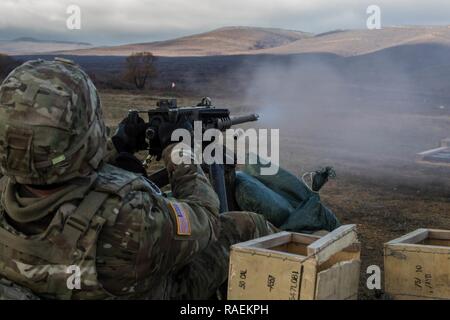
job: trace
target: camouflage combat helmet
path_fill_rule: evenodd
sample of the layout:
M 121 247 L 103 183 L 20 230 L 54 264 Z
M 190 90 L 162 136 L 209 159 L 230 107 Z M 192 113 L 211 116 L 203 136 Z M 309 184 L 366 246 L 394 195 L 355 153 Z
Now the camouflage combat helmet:
M 41 185 L 58 183 L 88 174 L 98 167 L 106 152 L 106 129 L 102 117 L 100 102 L 97 91 L 91 80 L 79 67 L 69 60 L 57 58 L 53 61 L 36 60 L 27 62 L 11 72 L 0 87 L 0 162 L 1 172 L 18 183 Z

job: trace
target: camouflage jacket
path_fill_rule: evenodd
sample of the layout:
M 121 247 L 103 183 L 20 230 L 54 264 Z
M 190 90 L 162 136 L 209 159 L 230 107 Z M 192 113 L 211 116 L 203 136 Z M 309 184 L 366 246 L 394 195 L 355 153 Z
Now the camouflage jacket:
M 7 181 L 3 187 L 0 220 L 0 275 L 32 290 L 41 297 L 71 299 L 94 299 L 115 297 L 124 298 L 148 298 L 155 299 L 166 298 L 164 293 L 172 274 L 187 264 L 195 254 L 217 239 L 219 230 L 218 199 L 199 165 L 176 165 L 171 162 L 170 155 L 172 148 L 168 147 L 163 154 L 175 199 L 170 199 L 161 194 L 145 178 L 107 164 L 103 165 L 99 171 L 84 181 L 66 185 L 54 194 L 41 198 L 28 198 L 20 195 L 19 186 Z M 94 209 L 89 207 L 88 197 L 96 200 L 95 213 L 84 230 L 79 230 L 82 225 L 76 218 L 80 207 L 87 212 Z M 66 268 L 72 264 L 79 265 L 81 272 L 81 288 L 67 288 L 69 274 Z M 14 219 L 15 215 L 25 215 L 27 210 L 39 211 L 39 220 L 25 223 L 17 223 Z M 78 237 L 74 245 L 73 234 Z

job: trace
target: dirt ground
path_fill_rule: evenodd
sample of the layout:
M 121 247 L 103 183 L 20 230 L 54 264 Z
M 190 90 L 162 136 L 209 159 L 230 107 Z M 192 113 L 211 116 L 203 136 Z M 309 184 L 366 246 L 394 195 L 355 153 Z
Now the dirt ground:
M 367 289 L 366 284 L 367 277 L 365 271 L 369 265 L 379 265 L 383 271 L 383 243 L 391 240 L 419 228 L 449 229 L 450 225 L 450 203 L 448 195 L 429 194 L 401 187 L 387 188 L 372 183 L 369 179 L 365 181 L 357 178 L 338 180 L 338 181 L 327 187 L 322 196 L 324 203 L 336 213 L 342 223 L 356 223 L 362 248 L 362 262 L 360 292 L 359 299 L 372 299 L 377 297 L 377 293 Z
M 379 130 L 392 135 L 396 142 L 374 151 L 353 140 L 349 143 L 340 144 L 331 138 L 336 135 L 331 130 L 328 135 L 317 135 L 312 131 L 289 128 L 280 131 L 280 164 L 298 175 L 306 171 L 315 169 L 328 165 L 333 165 L 337 172 L 337 178 L 329 182 L 321 191 L 322 201 L 333 210 L 343 224 L 357 224 L 359 239 L 362 245 L 362 261 L 360 290 L 359 299 L 380 299 L 379 293 L 366 289 L 366 270 L 368 265 L 379 265 L 383 270 L 383 243 L 420 228 L 450 229 L 450 167 L 431 167 L 415 164 L 415 153 L 427 149 L 432 149 L 439 142 L 438 137 L 445 138 L 446 133 L 450 135 L 449 117 L 403 114 L 376 124 L 382 126 Z M 114 125 L 124 116 L 130 105 L 140 109 L 155 105 L 157 95 L 109 91 L 101 93 L 106 118 L 109 125 Z M 178 102 L 180 106 L 198 101 L 198 97 L 179 97 Z M 381 140 L 366 141 L 374 146 L 384 145 Z M 394 130 L 391 123 L 402 122 L 402 127 Z M 236 101 L 217 101 L 221 104 L 236 105 Z M 422 127 L 403 133 L 409 126 L 416 128 L 419 123 Z M 238 113 L 248 109 L 232 107 Z M 410 132 L 416 132 L 417 137 L 411 137 Z M 340 119 L 335 118 L 334 123 Z

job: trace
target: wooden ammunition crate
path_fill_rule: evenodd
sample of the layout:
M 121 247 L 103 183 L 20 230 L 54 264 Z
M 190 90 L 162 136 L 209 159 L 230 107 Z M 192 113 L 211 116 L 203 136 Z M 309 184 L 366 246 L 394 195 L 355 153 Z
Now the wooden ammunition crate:
M 415 231 L 389 242 L 384 245 L 384 257 L 385 291 L 392 299 L 450 299 L 450 231 L 446 230 L 423 229 L 419 229 Z
M 274 300 L 353 299 L 357 298 L 360 270 L 360 247 L 357 237 L 355 225 L 345 225 L 322 237 L 306 234 L 282 232 L 235 245 L 231 247 L 228 289 L 228 299 L 233 300 L 249 299 Z

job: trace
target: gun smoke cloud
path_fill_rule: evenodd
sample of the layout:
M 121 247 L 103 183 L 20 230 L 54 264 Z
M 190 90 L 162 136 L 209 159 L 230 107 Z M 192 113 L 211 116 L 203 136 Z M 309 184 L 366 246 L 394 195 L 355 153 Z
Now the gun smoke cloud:
M 439 76 L 426 86 L 422 81 L 427 69 L 440 64 L 450 65 L 444 56 L 448 49 L 439 51 L 432 47 L 418 46 L 410 49 L 423 57 L 419 64 L 417 58 L 404 55 L 403 49 L 385 54 L 370 54 L 365 56 L 345 58 L 327 54 L 302 55 L 283 59 L 267 58 L 266 63 L 260 65 L 249 79 L 246 91 L 246 103 L 255 107 L 261 115 L 261 126 L 280 128 L 280 164 L 297 171 L 331 165 L 344 172 L 401 176 L 397 169 L 414 165 L 416 153 L 435 146 L 440 140 L 450 134 L 449 118 L 442 117 L 442 112 L 450 112 L 450 98 L 437 95 Z

